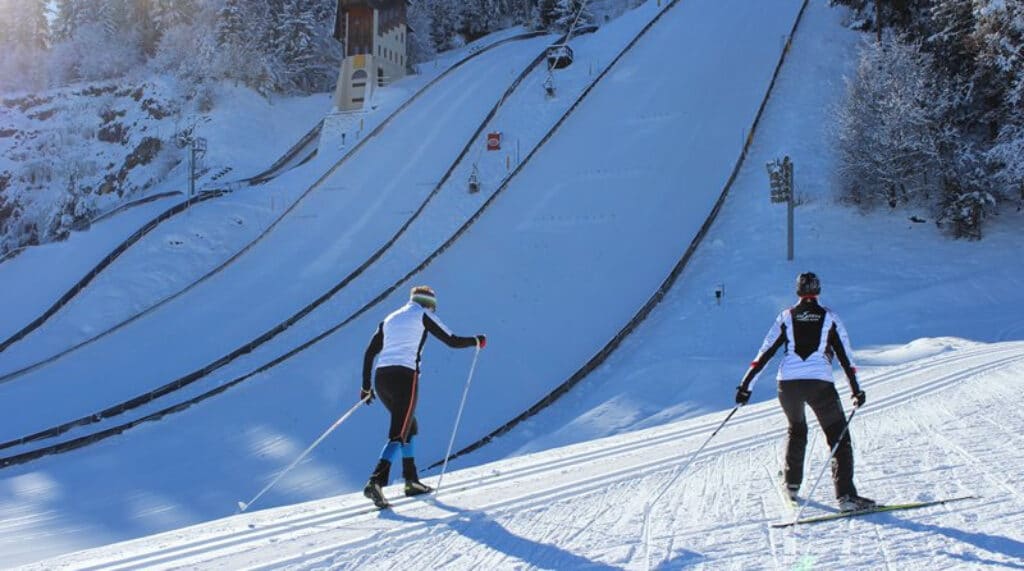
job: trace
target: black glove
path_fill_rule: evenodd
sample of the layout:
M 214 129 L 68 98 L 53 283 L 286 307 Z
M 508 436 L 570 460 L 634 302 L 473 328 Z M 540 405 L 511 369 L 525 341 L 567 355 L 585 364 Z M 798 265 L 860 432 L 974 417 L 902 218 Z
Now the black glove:
M 476 335 L 477 346 L 480 350 L 486 347 L 487 341 L 486 335 L 480 334 L 481 335 Z
M 368 389 L 360 389 L 360 400 L 364 400 L 366 405 L 370 405 L 375 398 L 375 394 L 372 388 Z
M 854 406 L 858 408 L 863 406 L 866 402 L 866 394 L 863 390 L 859 390 L 852 395 Z
M 744 389 L 742 385 L 737 387 L 737 391 L 735 399 L 735 402 L 740 405 L 745 405 L 749 400 L 752 394 L 750 390 Z

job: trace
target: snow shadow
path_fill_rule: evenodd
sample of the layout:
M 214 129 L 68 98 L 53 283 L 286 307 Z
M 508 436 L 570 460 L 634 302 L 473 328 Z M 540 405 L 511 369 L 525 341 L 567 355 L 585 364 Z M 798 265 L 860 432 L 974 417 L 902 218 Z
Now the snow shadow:
M 1013 569 L 1024 569 L 1024 543 L 1015 539 L 999 535 L 976 532 L 900 519 L 891 514 L 884 514 L 884 518 L 877 521 L 878 524 L 894 526 L 914 532 L 945 536 L 953 541 L 969 544 L 981 550 L 1002 555 L 1017 561 L 1015 562 L 1000 561 L 981 558 L 974 554 L 957 554 L 946 551 L 946 555 L 975 565 L 982 564 L 986 566 L 997 566 Z
M 431 497 L 423 500 L 438 508 L 451 512 L 453 516 L 437 518 L 416 518 L 398 514 L 391 510 L 382 510 L 380 518 L 401 522 L 412 522 L 444 525 L 461 536 L 532 565 L 543 568 L 562 569 L 610 570 L 621 571 L 623 568 L 596 562 L 553 545 L 530 540 L 512 533 L 483 511 L 470 510 L 449 505 Z
M 706 556 L 700 553 L 686 550 L 684 550 L 670 559 L 661 561 L 654 567 L 655 571 L 670 571 L 688 568 L 701 563 L 706 563 Z

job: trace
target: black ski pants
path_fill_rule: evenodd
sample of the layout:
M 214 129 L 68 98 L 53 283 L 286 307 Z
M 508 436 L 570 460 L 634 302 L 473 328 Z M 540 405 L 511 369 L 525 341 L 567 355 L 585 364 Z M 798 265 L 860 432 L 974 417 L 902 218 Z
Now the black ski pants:
M 412 369 L 402 366 L 385 366 L 376 369 L 375 380 L 376 394 L 390 413 L 389 440 L 407 443 L 411 437 L 418 433 L 418 427 L 415 415 L 418 393 L 418 373 Z
M 798 487 L 802 483 L 808 430 L 806 422 L 805 405 L 810 406 L 825 434 L 830 450 L 839 444 L 832 462 L 832 476 L 837 498 L 847 495 L 856 495 L 856 489 L 853 482 L 854 465 L 851 439 L 846 427 L 846 419 L 839 396 L 832 382 L 817 380 L 787 380 L 778 382 L 778 397 L 789 424 L 784 472 L 787 485 Z

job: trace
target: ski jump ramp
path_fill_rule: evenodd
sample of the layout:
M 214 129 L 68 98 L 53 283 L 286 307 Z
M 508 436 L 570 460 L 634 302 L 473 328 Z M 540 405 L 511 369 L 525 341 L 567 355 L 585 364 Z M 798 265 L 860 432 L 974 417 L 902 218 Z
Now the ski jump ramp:
M 408 283 L 428 283 L 438 290 L 442 317 L 457 333 L 488 333 L 490 344 L 481 356 L 456 447 L 472 441 L 532 405 L 599 351 L 656 291 L 708 217 L 746 141 L 748 129 L 756 115 L 801 2 L 792 0 L 769 3 L 698 0 L 679 2 L 619 62 L 469 230 Z M 368 312 L 303 354 L 257 376 L 252 382 L 183 413 L 124 435 L 111 444 L 41 461 L 32 469 L 46 469 L 55 479 L 77 486 L 90 465 L 119 464 L 134 466 L 119 484 L 139 487 L 188 509 L 186 521 L 223 515 L 240 498 L 239 488 L 255 490 L 356 399 L 363 348 L 379 319 L 407 298 L 406 288 L 399 288 L 374 311 Z M 357 415 L 266 498 L 269 506 L 359 488 L 382 443 L 385 419 L 378 407 Z M 421 382 L 419 454 L 424 461 L 442 456 L 472 354 L 431 346 L 426 349 Z M 339 250 L 320 251 L 287 279 L 302 281 L 309 270 L 338 263 Z M 332 227 L 309 221 L 294 223 L 288 233 L 325 232 Z M 367 221 L 357 218 L 337 232 L 337 249 L 355 237 L 346 234 Z M 257 279 L 238 280 L 224 292 L 241 294 L 264 283 Z M 284 257 L 300 251 L 284 241 L 266 255 Z M 115 493 L 94 481 L 98 495 Z M 149 363 L 123 364 L 133 369 L 149 369 Z M 184 495 L 185 489 L 202 489 L 204 493 Z M 367 196 L 378 209 L 385 203 Z

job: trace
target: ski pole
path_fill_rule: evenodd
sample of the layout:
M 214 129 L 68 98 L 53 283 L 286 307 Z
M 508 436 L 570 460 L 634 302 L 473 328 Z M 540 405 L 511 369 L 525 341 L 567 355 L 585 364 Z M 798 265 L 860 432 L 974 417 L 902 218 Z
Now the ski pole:
M 662 488 L 658 495 L 649 503 L 653 504 L 657 502 L 671 486 L 687 469 L 690 465 L 700 453 L 710 442 L 739 409 L 743 405 L 737 404 L 722 422 L 711 434 L 701 446 L 690 457 L 684 466 L 676 472 L 672 479 Z
M 448 447 L 436 487 L 434 492 L 435 498 L 440 491 L 441 486 L 448 462 L 453 446 L 459 424 L 475 369 L 480 350 L 479 342 L 478 342 L 474 355 L 467 381 L 464 390 Z
M 837 452 L 838 448 L 848 432 L 850 423 L 855 415 L 859 408 L 855 406 L 846 420 L 846 424 L 838 439 L 832 448 L 829 457 L 822 467 L 809 493 L 802 503 L 793 521 L 799 520 L 805 508 L 809 502 L 821 480 L 826 468 L 830 465 L 832 460 Z
M 332 432 L 353 414 L 362 405 L 371 397 L 368 396 L 363 398 L 337 420 L 286 468 L 281 472 L 254 497 L 248 502 L 239 501 L 238 505 L 240 512 L 244 512 L 263 495 L 277 483 L 282 477 L 296 466 L 300 462 Z
M 695 459 L 700 453 L 735 414 L 743 404 L 737 404 L 698 449 L 690 457 L 681 469 L 677 470 L 676 472 L 666 485 L 662 486 L 661 490 L 653 499 L 648 501 L 645 506 L 642 528 L 642 535 L 644 539 L 647 562 L 648 569 L 650 562 L 649 519 L 654 506 L 674 483 L 688 468 Z

